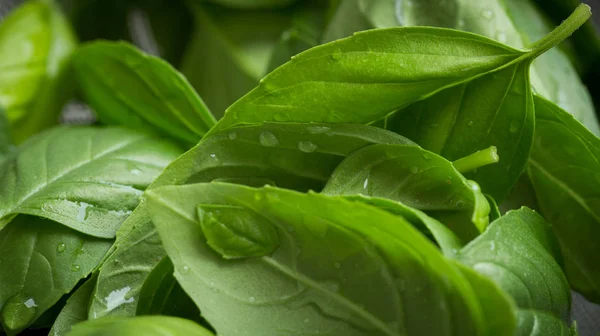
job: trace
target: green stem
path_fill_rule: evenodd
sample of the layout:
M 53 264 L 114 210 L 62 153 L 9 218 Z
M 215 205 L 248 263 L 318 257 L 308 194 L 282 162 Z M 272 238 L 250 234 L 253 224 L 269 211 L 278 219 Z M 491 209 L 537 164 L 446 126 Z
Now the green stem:
M 553 47 L 557 45 L 570 36 L 591 17 L 591 10 L 589 6 L 585 4 L 580 4 L 569 17 L 551 32 L 536 42 L 529 46 L 530 51 L 530 56 L 534 58 L 542 54 Z
M 472 154 L 457 160 L 453 162 L 453 166 L 461 173 L 469 172 L 469 171 L 491 164 L 495 163 L 499 161 L 499 157 L 497 153 L 497 149 L 494 145 L 486 149 L 478 151 Z

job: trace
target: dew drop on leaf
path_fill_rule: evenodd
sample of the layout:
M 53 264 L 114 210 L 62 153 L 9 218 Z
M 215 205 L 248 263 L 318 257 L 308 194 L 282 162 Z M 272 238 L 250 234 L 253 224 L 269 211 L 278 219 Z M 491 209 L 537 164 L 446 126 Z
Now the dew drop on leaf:
M 61 253 L 65 251 L 66 249 L 66 244 L 64 243 L 59 243 L 57 246 L 57 252 Z
M 138 176 L 142 174 L 142 171 L 139 169 L 135 168 L 133 169 L 129 172 L 133 175 Z
M 262 132 L 259 136 L 259 140 L 260 144 L 266 147 L 274 147 L 278 145 L 279 141 L 275 135 L 269 132 Z
M 413 165 L 413 166 L 410 167 L 410 169 L 411 173 L 416 174 L 419 172 L 419 168 L 418 167 Z
M 324 126 L 309 126 L 305 129 L 311 134 L 322 134 L 327 132 L 330 131 L 330 127 Z
M 71 271 L 74 272 L 79 272 L 80 270 L 80 265 L 76 264 L 72 264 L 74 265 L 71 265 Z
M 251 296 L 250 298 L 249 296 L 249 302 L 253 303 L 257 301 L 256 300 L 255 297 Z
M 468 121 L 467 125 L 470 127 L 471 125 L 472 127 L 474 123 L 471 119 L 471 121 Z
M 502 43 L 506 43 L 507 39 L 506 33 L 505 33 L 502 31 L 497 31 L 496 35 L 496 39 L 500 42 Z
M 298 149 L 303 152 L 306 153 L 310 153 L 314 152 L 317 148 L 317 145 L 309 141 L 300 141 L 298 144 Z
M 235 140 L 237 138 L 237 134 L 234 132 L 230 132 L 228 136 L 230 140 Z
M 337 61 L 341 59 L 342 57 L 342 51 L 339 49 L 338 49 L 334 51 L 330 56 L 332 60 Z
M 484 9 L 482 12 L 482 16 L 486 19 L 492 19 L 494 16 L 494 12 L 490 9 Z
M 189 268 L 188 266 L 183 266 L 182 269 L 182 273 L 188 273 L 190 269 Z

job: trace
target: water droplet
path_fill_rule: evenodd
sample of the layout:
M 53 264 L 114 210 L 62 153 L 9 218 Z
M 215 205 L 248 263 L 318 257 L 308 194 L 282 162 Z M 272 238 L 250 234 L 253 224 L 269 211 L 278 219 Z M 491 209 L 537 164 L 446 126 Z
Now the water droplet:
M 269 132 L 262 132 L 259 136 L 259 140 L 260 144 L 266 147 L 273 147 L 278 145 L 279 141 L 275 135 Z
M 249 302 L 252 303 L 256 302 L 256 298 L 252 296 L 250 297 L 249 298 Z
M 110 292 L 108 296 L 104 298 L 107 310 L 111 311 L 124 304 L 134 302 L 134 297 L 125 299 L 127 294 L 131 289 L 130 285 Z
M 336 263 L 335 261 L 334 266 L 336 269 L 340 269 L 341 267 L 341 263 L 337 262 Z
M 138 176 L 142 174 L 142 170 L 135 168 L 137 169 L 133 169 L 129 172 L 133 175 Z
M 520 127 L 519 123 L 515 121 L 512 121 L 509 127 L 509 132 L 512 133 L 517 133 L 519 131 Z
M 426 153 L 425 153 L 422 155 L 424 159 L 428 160 L 432 159 L 432 156 L 430 154 Z
M 79 254 L 84 254 L 85 251 L 83 247 L 79 248 L 76 252 L 76 254 L 81 255 Z
M 79 272 L 80 270 L 80 265 L 76 264 L 72 264 L 74 265 L 71 265 L 71 271 L 74 272 Z
M 336 49 L 330 56 L 332 60 L 337 61 L 341 59 L 342 57 L 342 51 L 340 49 Z
M 474 122 L 471 120 L 472 121 L 468 121 L 467 125 L 470 127 L 473 126 Z
M 61 253 L 65 251 L 66 249 L 66 244 L 64 243 L 59 243 L 57 246 L 57 252 Z
M 463 29 L 466 25 L 466 23 L 464 19 L 459 19 L 457 25 L 458 23 L 458 28 L 461 29 Z
M 368 176 L 364 181 L 363 185 L 363 189 L 366 190 L 367 190 L 369 181 L 369 180 Z
M 183 266 L 182 269 L 182 273 L 188 273 L 190 269 L 189 268 L 188 266 Z
M 80 202 L 79 204 L 79 208 L 76 219 L 80 222 L 82 222 L 86 220 L 88 216 L 88 208 L 92 207 L 94 206 L 90 204 L 85 202 Z
M 298 149 L 303 152 L 308 153 L 314 152 L 317 148 L 317 145 L 309 141 L 300 141 L 298 144 Z
M 495 249 L 495 242 L 493 241 L 491 241 L 490 246 L 491 251 L 494 251 Z
M 482 16 L 486 19 L 492 19 L 494 16 L 494 12 L 490 9 L 484 9 L 482 12 Z
M 505 33 L 502 31 L 498 31 L 496 34 L 496 38 L 499 42 L 504 43 L 506 42 L 507 38 L 506 33 Z
M 410 169 L 411 173 L 416 174 L 419 172 L 419 168 L 418 167 L 413 165 L 413 166 L 410 167 Z
M 210 155 L 209 153 L 209 158 L 210 164 L 214 166 L 219 165 L 221 164 L 221 160 L 219 159 L 215 153 L 211 153 Z
M 230 132 L 228 136 L 230 140 L 235 140 L 237 138 L 237 134 L 234 132 Z
M 306 130 L 311 134 L 322 134 L 327 132 L 331 130 L 330 128 L 331 127 L 314 125 L 315 126 L 308 126 Z
M 457 207 L 463 207 L 465 203 L 463 202 L 465 201 L 459 200 L 455 203 Z
M 114 261 L 112 261 L 116 264 L 119 264 L 120 262 L 120 260 L 118 259 L 114 259 Z

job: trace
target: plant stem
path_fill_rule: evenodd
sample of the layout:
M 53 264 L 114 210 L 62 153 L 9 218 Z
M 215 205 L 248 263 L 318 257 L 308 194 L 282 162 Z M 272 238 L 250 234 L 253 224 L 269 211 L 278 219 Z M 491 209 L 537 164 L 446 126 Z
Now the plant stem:
M 591 10 L 589 6 L 585 4 L 580 4 L 568 18 L 561 23 L 561 24 L 548 34 L 528 47 L 531 51 L 530 56 L 534 58 L 542 54 L 553 47 L 557 45 L 570 36 L 591 17 Z
M 453 166 L 461 173 L 469 172 L 469 171 L 491 164 L 495 163 L 499 161 L 499 157 L 497 153 L 497 148 L 494 146 L 490 146 L 489 148 L 482 150 L 476 152 L 472 154 L 457 160 L 453 162 Z

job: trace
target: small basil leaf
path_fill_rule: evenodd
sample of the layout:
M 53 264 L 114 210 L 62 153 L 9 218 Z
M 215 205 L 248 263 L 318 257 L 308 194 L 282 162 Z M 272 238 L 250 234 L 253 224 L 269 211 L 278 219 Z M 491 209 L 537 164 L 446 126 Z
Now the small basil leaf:
M 117 128 L 65 127 L 58 127 L 35 136 L 22 146 L 19 152 L 4 163 L 4 167 L 0 173 L 0 200 L 0 229 L 6 225 L 14 215 L 19 213 L 45 217 L 54 220 L 81 232 L 98 237 L 112 238 L 120 225 L 137 205 L 144 190 L 169 162 L 179 155 L 180 150 L 170 143 L 145 134 L 130 130 Z
M 509 211 L 506 215 L 493 222 L 485 232 L 462 249 L 458 256 L 458 260 L 492 279 L 509 294 L 513 297 L 520 308 L 542 310 L 550 313 L 564 321 L 568 321 L 570 305 L 570 290 L 565 276 L 556 260 L 560 260 L 560 251 L 550 225 L 539 215 L 530 209 L 523 208 L 519 210 Z
M 66 304 L 61 311 L 59 315 L 56 319 L 50 331 L 49 335 L 60 336 L 66 335 L 71 329 L 73 325 L 87 320 L 88 314 L 88 306 L 92 296 L 97 277 L 97 273 L 93 273 L 91 277 L 69 297 Z
M 567 276 L 572 287 L 585 295 L 590 300 L 600 303 L 600 242 L 600 207 L 600 139 L 587 130 L 584 126 L 556 105 L 535 95 L 536 119 L 535 139 L 528 169 L 528 174 L 533 186 L 541 212 L 550 222 L 563 251 Z
M 20 143 L 33 134 L 58 123 L 58 117 L 66 100 L 70 98 L 73 86 L 70 79 L 69 68 L 70 57 L 76 46 L 75 38 L 69 24 L 60 11 L 57 5 L 50 1 L 27 1 L 5 18 L 0 26 L 0 67 L 2 71 L 0 77 L 0 105 L 5 108 L 12 130 L 12 136 L 16 143 Z
M 94 319 L 109 316 L 134 316 L 139 306 L 139 296 L 143 285 L 152 270 L 163 259 L 166 254 L 161 245 L 160 239 L 149 217 L 145 203 L 141 203 L 127 219 L 119 229 L 114 247 L 103 263 L 99 271 L 97 282 L 94 289 L 94 294 L 89 302 L 88 319 Z M 141 254 L 145 257 L 140 258 Z
M 57 223 L 37 217 L 20 215 L 15 218 L 4 230 L 0 231 L 0 253 L 3 257 L 0 267 L 0 320 L 5 331 L 10 335 L 19 333 L 51 307 L 65 294 L 70 292 L 80 280 L 86 277 L 101 261 L 112 244 L 113 240 L 95 238 L 73 230 Z
M 141 290 L 136 315 L 162 315 L 180 317 L 195 321 L 205 326 L 207 323 L 200 317 L 200 312 L 193 301 L 183 290 L 173 275 L 174 267 L 169 258 L 165 256 L 156 266 L 148 276 Z
M 194 322 L 181 318 L 166 316 L 142 316 L 133 318 L 113 317 L 108 317 L 81 323 L 74 326 L 67 336 L 100 336 L 104 335 L 121 336 L 143 335 L 148 336 L 214 336 L 213 334 Z
M 87 44 L 77 50 L 73 58 L 74 70 L 87 102 L 93 107 L 101 121 L 107 124 L 124 125 L 134 129 L 153 130 L 190 144 L 195 144 L 214 125 L 215 120 L 204 103 L 184 77 L 165 61 L 146 54 L 124 42 L 113 42 L 101 41 Z
M 575 323 L 570 328 L 564 321 L 549 313 L 540 310 L 522 309 L 517 310 L 517 329 L 516 336 L 544 336 L 548 335 L 565 336 L 577 336 L 578 334 Z
M 322 193 L 332 195 L 344 195 L 361 194 L 392 199 L 423 211 L 445 224 L 460 238 L 465 242 L 471 240 L 484 230 L 488 223 L 489 205 L 476 183 L 467 180 L 453 167 L 452 163 L 437 155 L 416 146 L 379 144 L 366 147 L 351 154 L 334 171 Z
M 278 186 L 302 191 L 311 190 L 321 190 L 335 168 L 345 156 L 360 148 L 374 143 L 413 144 L 410 140 L 388 131 L 362 125 L 282 123 L 267 123 L 254 125 L 243 125 L 218 132 L 206 137 L 197 145 L 172 163 L 156 182 L 162 184 L 183 184 L 212 181 L 216 179 L 243 182 L 269 181 Z
M 443 224 L 421 211 L 398 202 L 383 198 L 372 197 L 360 195 L 351 195 L 344 198 L 354 201 L 359 201 L 374 206 L 391 213 L 402 217 L 412 224 L 419 231 L 437 244 L 444 255 L 450 258 L 454 258 L 456 254 L 463 246 L 459 238 Z
M 496 146 L 501 160 L 498 163 L 479 168 L 475 172 L 465 173 L 466 177 L 477 182 L 485 193 L 500 201 L 504 199 L 525 169 L 533 141 L 534 125 L 534 117 L 533 100 L 528 75 L 528 61 L 476 79 L 467 84 L 445 90 L 425 100 L 412 105 L 398 113 L 388 124 L 388 128 L 410 138 L 425 148 L 453 161 L 479 150 L 491 146 Z
M 254 189 L 239 185 L 216 183 L 203 183 L 183 186 L 169 186 L 150 189 L 147 193 L 148 208 L 166 249 L 175 266 L 175 276 L 219 334 L 232 334 L 237 329 L 253 335 L 277 334 L 282 329 L 298 334 L 311 334 L 318 328 L 334 335 L 356 336 L 362 335 L 435 334 L 481 334 L 494 322 L 488 320 L 472 286 L 455 266 L 441 255 L 438 249 L 401 217 L 362 203 L 349 201 L 343 198 L 313 193 L 304 194 L 277 188 Z M 271 255 L 237 260 L 225 260 L 207 245 L 198 222 L 197 209 L 198 203 L 243 207 L 269 217 L 279 233 L 281 244 Z M 504 302 L 496 311 L 495 320 L 510 320 L 509 303 Z M 512 335 L 511 325 L 507 325 L 501 334 Z M 244 319 L 232 319 L 228 316 L 244 316 Z M 364 283 L 370 283 L 366 292 Z
M 206 237 L 208 245 L 220 254 L 226 259 L 233 259 L 249 257 L 257 257 L 269 254 L 279 246 L 279 237 L 277 232 L 268 219 L 257 214 L 242 207 L 225 205 L 207 205 L 198 205 L 198 215 L 204 236 Z

